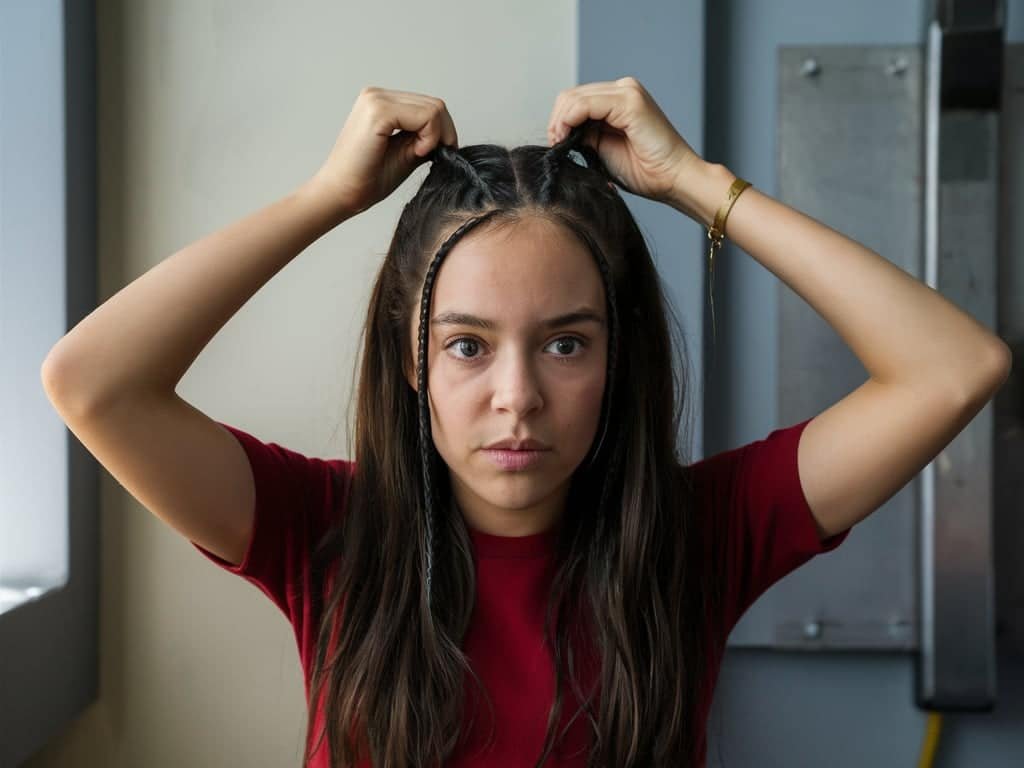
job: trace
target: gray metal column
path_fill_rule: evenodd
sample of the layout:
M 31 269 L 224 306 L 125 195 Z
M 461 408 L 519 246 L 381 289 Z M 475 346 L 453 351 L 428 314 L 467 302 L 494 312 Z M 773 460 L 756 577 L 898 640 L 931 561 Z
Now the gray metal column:
M 999 131 L 1002 95 L 1005 8 L 1002 0 L 941 0 L 933 3 L 927 20 L 925 86 L 925 141 L 924 264 L 925 282 L 991 329 L 996 327 L 996 280 L 998 249 L 1000 186 Z M 920 707 L 944 710 L 990 710 L 996 697 L 994 563 L 993 552 L 993 408 L 990 402 L 921 474 L 920 565 L 920 649 L 917 666 L 917 699 Z

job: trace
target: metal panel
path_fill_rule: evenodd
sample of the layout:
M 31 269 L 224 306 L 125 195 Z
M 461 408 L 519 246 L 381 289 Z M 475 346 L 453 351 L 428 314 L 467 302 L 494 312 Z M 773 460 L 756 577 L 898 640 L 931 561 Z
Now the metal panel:
M 903 46 L 802 46 L 778 48 L 778 155 L 779 199 L 880 253 L 911 274 L 919 275 L 921 203 L 921 54 L 919 48 Z M 741 619 L 730 638 L 731 644 L 803 649 L 909 650 L 916 647 L 915 548 L 916 482 L 912 482 L 852 531 L 844 545 L 833 553 L 817 557 L 773 586 Z M 808 304 L 779 281 L 778 424 L 792 424 L 821 412 L 862 384 L 869 374 L 842 339 Z
M 936 194 L 933 213 L 927 211 L 925 48 L 913 46 L 821 46 L 779 47 L 779 199 L 864 244 L 940 292 L 980 322 L 999 332 L 1015 350 L 1016 368 L 998 397 L 917 477 L 853 531 L 848 542 L 836 552 L 814 560 L 775 585 L 745 614 L 730 637 L 730 645 L 806 649 L 921 650 L 919 704 L 950 709 L 986 709 L 994 698 L 996 610 L 1006 650 L 1024 654 L 1024 571 L 1019 556 L 1024 540 L 1021 468 L 1024 454 L 1024 377 L 1020 363 L 1024 347 L 1024 219 L 1019 215 L 1024 173 L 1024 46 L 1005 46 L 1005 82 L 981 102 L 973 103 L 962 73 L 941 100 L 946 108 L 934 134 Z M 808 304 L 779 282 L 778 424 L 794 423 L 822 411 L 860 385 L 868 374 L 840 337 Z M 934 264 L 925 268 L 925 236 L 934 239 Z M 993 558 L 999 566 L 997 605 Z M 970 50 L 959 43 L 957 56 Z

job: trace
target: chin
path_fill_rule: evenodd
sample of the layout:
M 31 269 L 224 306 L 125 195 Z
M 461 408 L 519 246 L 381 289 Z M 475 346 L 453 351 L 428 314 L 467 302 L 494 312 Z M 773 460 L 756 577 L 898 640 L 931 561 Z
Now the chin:
M 510 473 L 496 472 L 492 469 L 485 474 L 478 470 L 469 475 L 461 475 L 462 485 L 471 493 L 492 506 L 509 509 L 526 508 L 542 500 L 549 494 L 553 487 L 550 482 L 538 473 Z

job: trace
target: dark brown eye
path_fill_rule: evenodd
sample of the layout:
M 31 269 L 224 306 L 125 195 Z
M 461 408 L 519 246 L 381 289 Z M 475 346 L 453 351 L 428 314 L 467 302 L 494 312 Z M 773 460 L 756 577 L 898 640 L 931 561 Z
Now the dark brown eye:
M 560 345 L 560 351 L 567 356 L 571 354 L 575 345 L 582 346 L 582 341 L 574 337 L 563 337 L 552 343 Z
M 549 343 L 548 348 L 558 345 L 559 351 L 555 354 L 555 358 L 563 362 L 571 362 L 582 356 L 582 351 L 587 345 L 586 340 L 575 336 L 562 336 Z M 480 343 L 477 339 L 470 337 L 460 337 L 450 341 L 444 348 L 448 351 L 458 347 L 459 354 L 452 353 L 455 359 L 468 363 L 476 362 L 481 356 L 477 354 Z M 578 348 L 578 352 L 573 355 L 573 344 Z

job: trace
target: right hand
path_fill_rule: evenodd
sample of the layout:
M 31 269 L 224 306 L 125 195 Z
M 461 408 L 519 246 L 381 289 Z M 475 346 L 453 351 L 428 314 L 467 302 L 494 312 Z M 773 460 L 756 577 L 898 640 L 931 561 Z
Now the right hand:
M 421 94 L 370 87 L 362 88 L 327 160 L 313 178 L 314 185 L 331 199 L 333 205 L 350 215 L 360 213 L 385 198 L 399 186 L 439 143 L 457 148 L 458 140 L 454 124 L 442 99 Z

